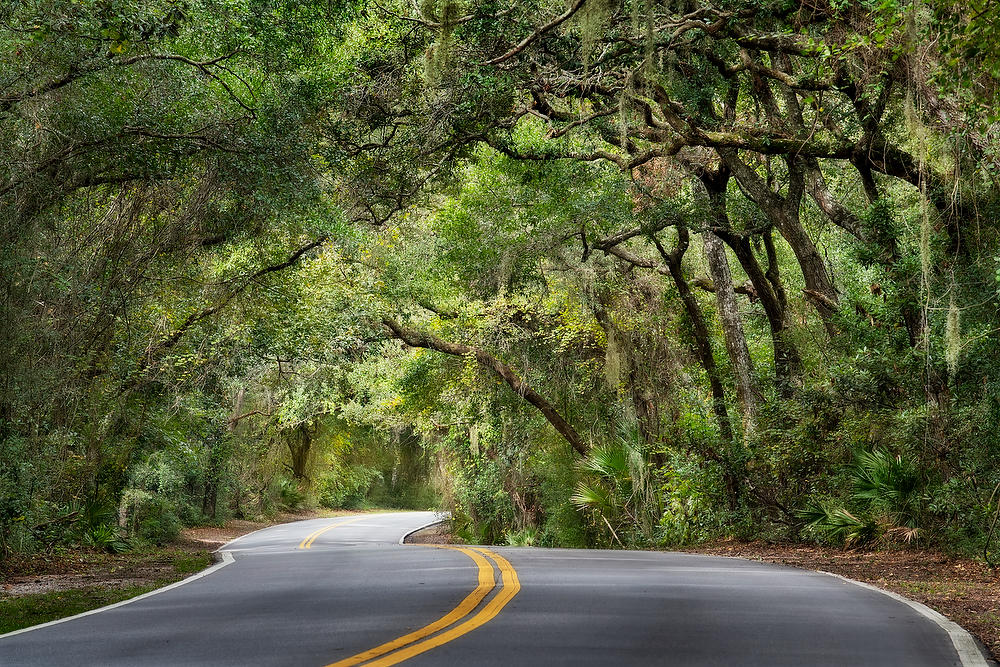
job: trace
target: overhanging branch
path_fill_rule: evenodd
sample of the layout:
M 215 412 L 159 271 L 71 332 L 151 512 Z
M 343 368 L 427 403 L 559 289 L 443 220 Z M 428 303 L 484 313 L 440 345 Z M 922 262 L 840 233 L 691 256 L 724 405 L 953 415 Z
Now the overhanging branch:
M 429 349 L 455 356 L 474 357 L 480 365 L 496 373 L 520 396 L 539 410 L 546 419 L 581 456 L 587 456 L 587 447 L 579 434 L 558 412 L 548 401 L 524 381 L 507 365 L 484 350 L 466 345 L 447 341 L 427 333 L 403 326 L 391 318 L 387 317 L 381 321 L 393 337 L 412 347 Z

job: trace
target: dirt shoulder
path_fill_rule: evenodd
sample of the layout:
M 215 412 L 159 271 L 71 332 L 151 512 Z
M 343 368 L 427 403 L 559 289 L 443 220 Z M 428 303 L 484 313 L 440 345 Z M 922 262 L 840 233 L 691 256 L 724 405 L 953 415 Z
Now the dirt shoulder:
M 79 613 L 134 597 L 177 581 L 206 568 L 216 559 L 214 552 L 217 548 L 238 537 L 269 526 L 307 519 L 341 516 L 363 513 L 358 511 L 311 510 L 277 515 L 272 521 L 260 522 L 232 519 L 221 526 L 186 528 L 172 543 L 119 554 L 81 548 L 48 553 L 12 556 L 0 564 L 0 634 Z
M 408 544 L 456 544 L 459 542 L 451 532 L 449 522 L 443 522 L 422 529 L 407 536 L 404 542 Z
M 175 541 L 165 545 L 121 554 L 114 554 L 88 549 L 72 549 L 49 553 L 13 556 L 4 562 L 0 575 L 0 600 L 23 596 L 79 589 L 99 589 L 113 590 L 134 587 L 154 587 L 182 578 L 208 566 L 214 560 L 211 552 L 232 539 L 267 526 L 297 520 L 342 514 L 311 512 L 281 514 L 269 523 L 233 520 L 220 527 L 185 528 Z
M 244 520 L 231 520 L 220 526 L 186 528 L 169 544 L 121 554 L 114 554 L 81 548 L 49 553 L 13 556 L 4 562 L 0 574 L 0 603 L 20 597 L 76 590 L 101 590 L 150 589 L 171 583 L 205 568 L 213 562 L 215 549 L 238 537 L 274 525 L 307 519 L 351 515 L 363 512 L 347 510 L 311 510 L 278 514 L 272 521 L 257 522 Z
M 772 544 L 756 542 L 722 541 L 684 549 L 689 553 L 743 558 L 833 573 L 895 592 L 924 604 L 953 620 L 974 635 L 991 652 L 994 659 L 1000 656 L 1000 573 L 975 560 L 951 557 L 937 552 L 920 550 L 854 551 L 799 544 Z M 407 538 L 407 543 L 457 543 L 447 524 L 439 524 L 417 532 Z

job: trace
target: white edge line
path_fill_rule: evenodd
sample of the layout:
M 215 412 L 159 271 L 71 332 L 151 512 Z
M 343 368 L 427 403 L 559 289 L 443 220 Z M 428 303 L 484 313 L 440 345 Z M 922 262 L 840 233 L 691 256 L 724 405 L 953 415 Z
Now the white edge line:
M 451 519 L 450 512 L 445 512 L 440 514 L 441 518 L 435 520 L 413 529 L 403 534 L 399 539 L 398 544 L 402 545 L 405 544 L 405 539 L 415 533 L 426 528 L 443 523 Z
M 223 552 L 227 547 L 244 538 L 269 529 L 295 522 L 294 521 L 281 524 L 274 524 L 263 527 L 236 537 L 220 546 L 215 549 L 213 553 Z
M 833 573 L 819 570 L 824 574 L 837 578 L 854 585 L 880 593 L 905 604 L 917 612 L 935 623 L 948 634 L 957 653 L 961 664 L 965 667 L 993 667 L 996 663 L 987 659 L 975 638 L 967 631 L 959 625 L 928 606 L 887 590 Z
M 142 600 L 178 587 L 209 575 L 234 562 L 234 558 L 229 552 L 220 552 L 221 561 L 210 567 L 174 583 L 134 597 L 109 605 L 66 617 L 0 635 L 1 639 L 40 629 L 48 627 L 117 608 Z

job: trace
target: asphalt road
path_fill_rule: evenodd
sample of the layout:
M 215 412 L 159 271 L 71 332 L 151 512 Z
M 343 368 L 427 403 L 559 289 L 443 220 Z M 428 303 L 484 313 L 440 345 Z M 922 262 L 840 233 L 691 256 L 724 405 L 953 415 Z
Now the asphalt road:
M 278 526 L 245 536 L 223 547 L 236 560 L 188 583 L 112 609 L 0 638 L 0 666 L 108 665 L 286 665 L 319 667 L 333 663 L 379 666 L 402 663 L 412 667 L 447 665 L 691 665 L 830 666 L 897 665 L 909 667 L 963 664 L 946 630 L 901 602 L 824 574 L 742 560 L 672 553 L 511 548 L 461 549 L 398 544 L 401 535 L 434 520 L 433 513 L 410 512 L 312 520 Z

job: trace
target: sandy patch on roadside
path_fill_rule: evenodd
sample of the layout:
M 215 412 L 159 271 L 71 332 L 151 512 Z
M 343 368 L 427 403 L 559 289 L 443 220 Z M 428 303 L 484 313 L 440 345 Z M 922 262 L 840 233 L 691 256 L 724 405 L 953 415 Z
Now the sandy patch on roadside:
M 411 544 L 457 544 L 460 542 L 451 534 L 450 527 L 450 522 L 446 522 L 433 525 L 415 532 L 407 536 L 404 543 Z

